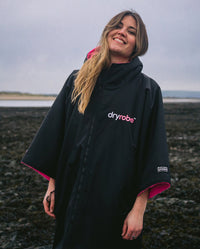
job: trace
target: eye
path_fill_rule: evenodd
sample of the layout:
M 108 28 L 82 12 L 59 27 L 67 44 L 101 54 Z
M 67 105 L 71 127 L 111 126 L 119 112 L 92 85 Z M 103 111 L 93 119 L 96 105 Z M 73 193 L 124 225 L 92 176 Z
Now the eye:
M 136 36 L 136 32 L 131 30 L 129 30 L 128 33 L 132 35 Z
M 122 24 L 117 24 L 115 27 L 115 29 L 121 29 L 122 28 Z

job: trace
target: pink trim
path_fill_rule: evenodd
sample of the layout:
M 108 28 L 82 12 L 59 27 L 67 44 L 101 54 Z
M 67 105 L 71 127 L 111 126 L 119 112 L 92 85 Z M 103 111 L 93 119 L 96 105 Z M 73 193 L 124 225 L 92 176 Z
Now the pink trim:
M 100 47 L 97 47 L 93 49 L 87 54 L 87 59 L 89 59 L 98 52 Z
M 149 190 L 149 195 L 148 197 L 149 199 L 153 197 L 162 192 L 170 187 L 170 184 L 167 182 L 161 182 L 150 186 L 139 193 L 138 196 L 142 194 L 144 191 Z
M 20 162 L 25 165 L 26 166 L 27 166 L 35 171 L 41 175 L 48 180 L 50 179 L 50 177 L 43 173 L 39 171 L 27 164 L 22 161 Z

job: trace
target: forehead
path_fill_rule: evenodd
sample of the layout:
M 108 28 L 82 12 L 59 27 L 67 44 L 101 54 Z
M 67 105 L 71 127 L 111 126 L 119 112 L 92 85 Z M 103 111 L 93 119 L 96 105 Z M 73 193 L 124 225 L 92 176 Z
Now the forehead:
M 136 29 L 136 24 L 137 26 L 136 21 L 134 17 L 129 15 L 130 16 L 126 16 L 121 19 L 121 23 L 122 23 L 127 26 L 135 27 Z

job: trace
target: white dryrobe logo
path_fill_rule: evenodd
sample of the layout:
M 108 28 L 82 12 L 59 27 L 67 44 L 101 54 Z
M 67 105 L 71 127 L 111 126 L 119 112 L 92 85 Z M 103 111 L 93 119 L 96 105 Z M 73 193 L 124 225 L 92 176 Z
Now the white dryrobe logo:
M 163 172 L 168 172 L 168 167 L 166 166 L 159 166 L 158 165 L 157 170 L 158 173 Z

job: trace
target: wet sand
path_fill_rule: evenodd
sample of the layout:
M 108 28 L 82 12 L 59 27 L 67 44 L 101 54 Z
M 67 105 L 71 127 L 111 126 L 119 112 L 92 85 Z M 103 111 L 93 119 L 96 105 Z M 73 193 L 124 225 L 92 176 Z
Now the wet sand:
M 152 199 L 149 200 L 144 219 L 144 249 L 164 249 L 168 248 L 173 249 L 198 249 L 200 242 L 200 178 L 200 169 L 199 165 L 200 159 L 200 103 L 164 103 L 167 135 L 169 150 L 172 181 L 172 187 L 168 190 Z M 32 170 L 20 164 L 20 160 L 35 134 L 48 110 L 48 108 L 5 108 L 0 108 L 0 137 L 1 141 L 0 154 L 1 173 L 0 186 L 1 191 L 0 210 L 1 227 L 0 230 L 0 247 L 4 248 L 21 249 L 45 249 L 50 248 L 53 240 L 54 225 L 54 221 L 43 212 L 42 200 L 46 190 L 47 185 L 47 181 Z
M 27 95 L 11 94 L 0 94 L 0 100 L 53 100 L 51 101 L 55 100 L 55 97 L 53 96 L 36 95 Z

